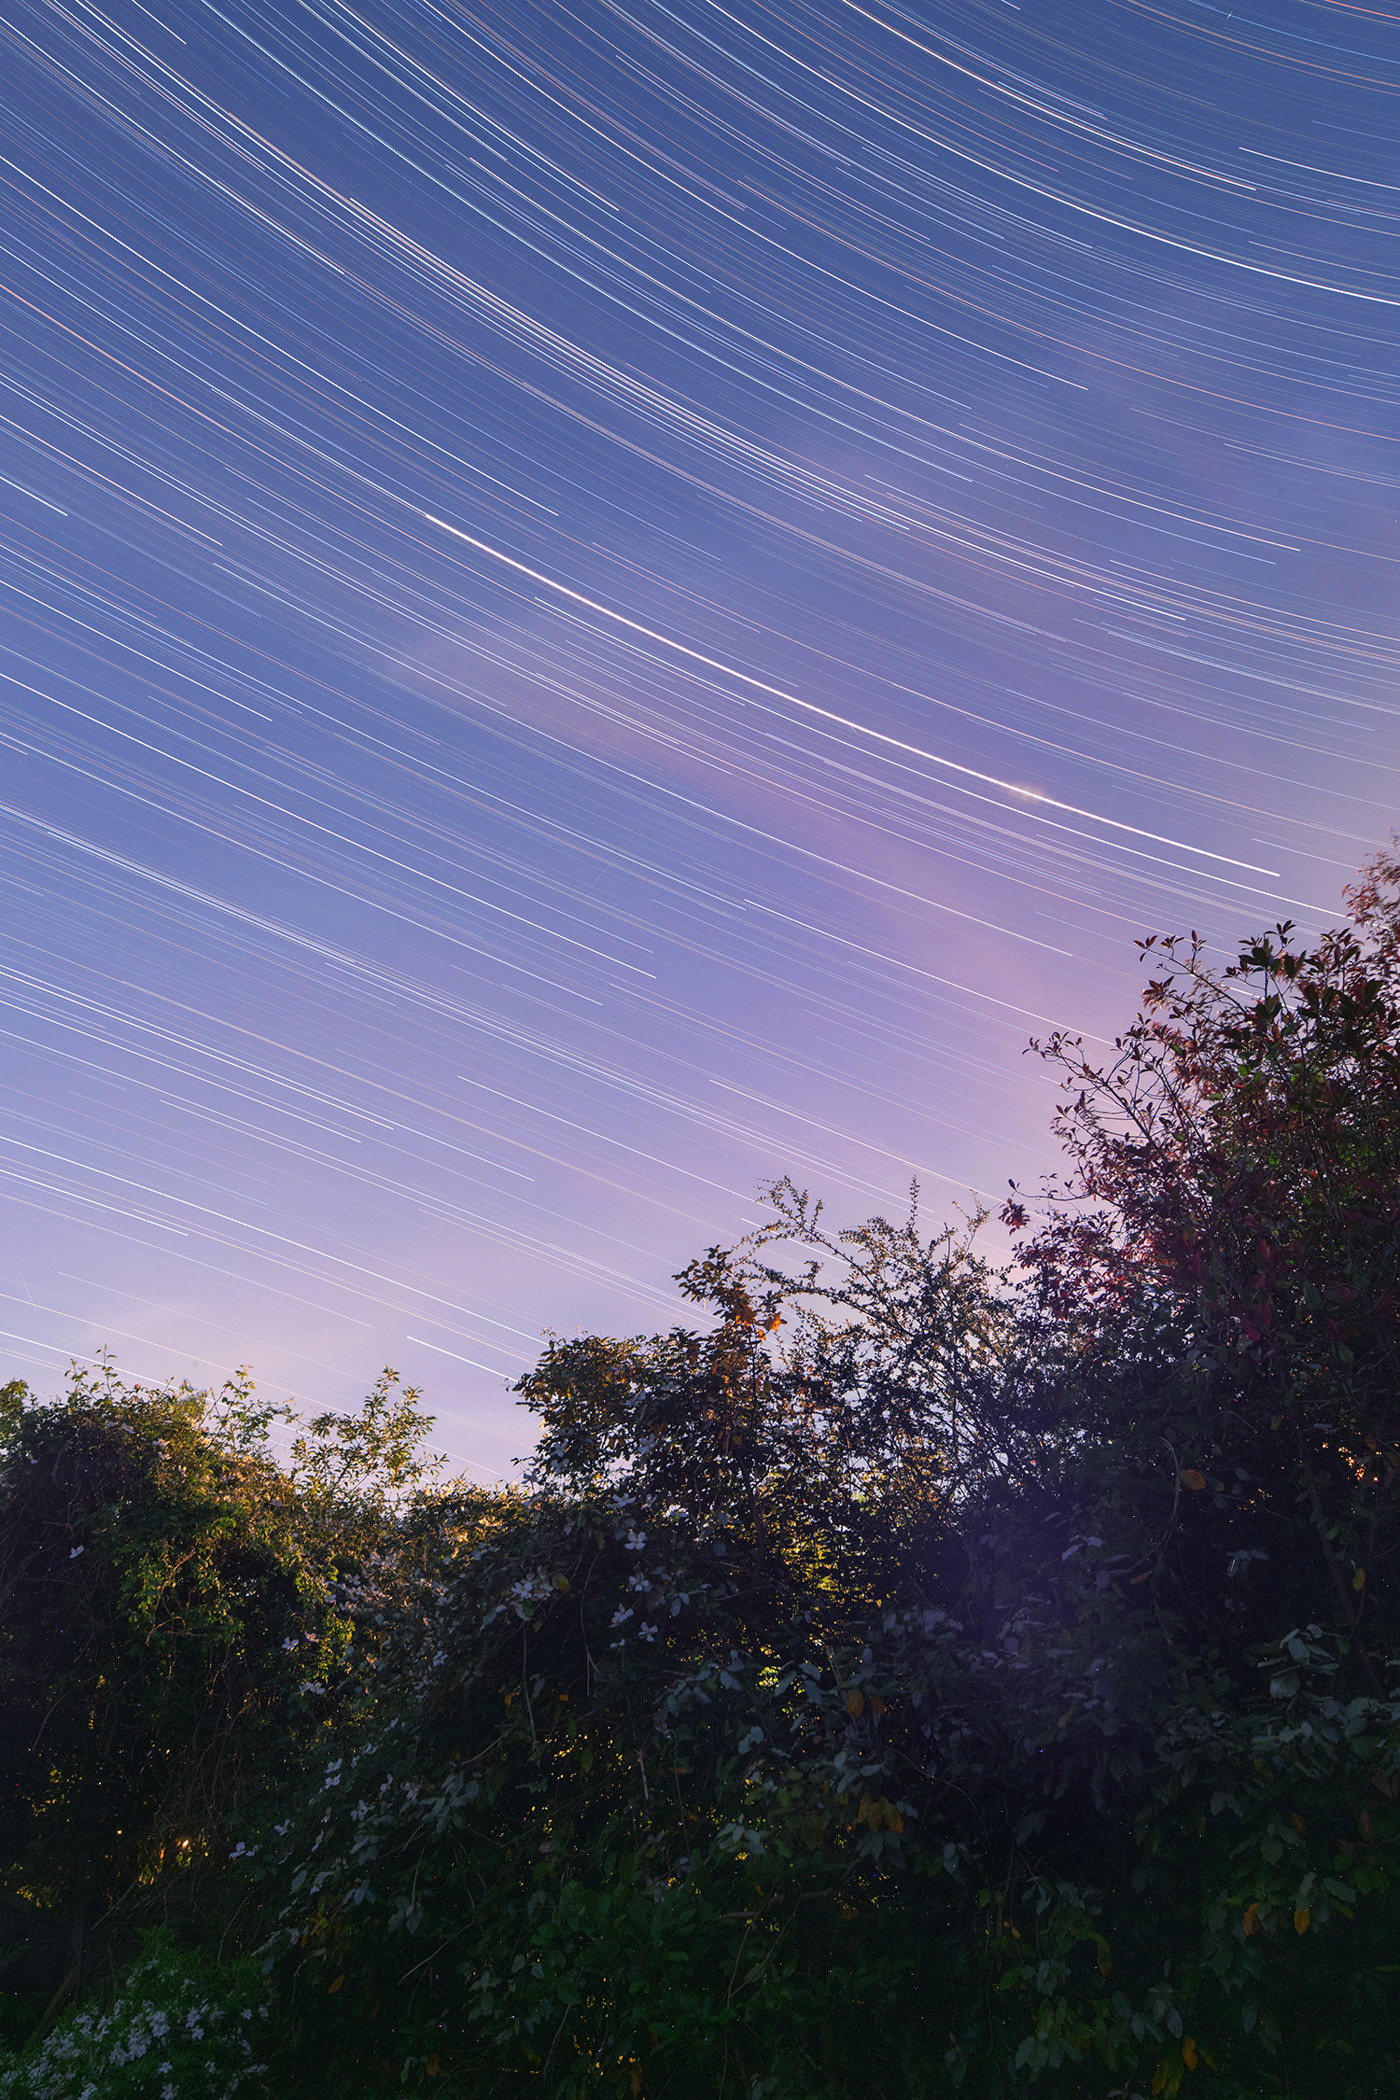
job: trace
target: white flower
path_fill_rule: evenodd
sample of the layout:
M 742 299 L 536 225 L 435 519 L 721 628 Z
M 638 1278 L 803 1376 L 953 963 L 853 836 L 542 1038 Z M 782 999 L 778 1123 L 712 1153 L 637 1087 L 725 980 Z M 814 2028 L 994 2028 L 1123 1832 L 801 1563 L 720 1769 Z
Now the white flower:
M 648 1642 L 654 1641 L 657 1631 L 656 1625 L 644 1621 L 638 1629 L 640 1638 Z
M 625 1550 L 634 1551 L 639 1551 L 644 1549 L 646 1542 L 646 1533 L 642 1531 L 631 1529 L 625 1542 Z
M 619 1607 L 615 1612 L 610 1623 L 612 1628 L 617 1628 L 629 1620 L 634 1615 L 632 1607 Z
M 70 1551 L 69 1560 L 75 1559 L 80 1556 L 85 1552 L 85 1546 L 79 1545 Z

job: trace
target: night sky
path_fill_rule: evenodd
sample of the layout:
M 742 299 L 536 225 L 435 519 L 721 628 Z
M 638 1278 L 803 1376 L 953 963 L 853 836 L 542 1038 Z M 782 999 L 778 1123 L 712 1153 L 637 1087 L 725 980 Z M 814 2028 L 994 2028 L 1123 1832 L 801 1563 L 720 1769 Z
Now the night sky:
M 6 1370 L 43 1390 L 107 1345 L 131 1374 L 215 1379 L 246 1360 L 269 1398 L 343 1405 L 388 1361 L 424 1386 L 454 1460 L 504 1470 L 527 1435 L 507 1391 L 551 1329 L 639 1332 L 680 1318 L 671 1273 L 759 1218 L 758 1186 L 788 1171 L 844 1221 L 901 1209 L 916 1175 L 930 1222 L 1052 1166 L 1050 1076 L 1024 1045 L 1056 1023 L 1108 1036 L 1132 1014 L 1140 933 L 1198 928 L 1217 945 L 1288 915 L 1318 930 L 1398 808 L 1400 21 L 1348 4 L 1025 0 L 535 3 L 530 0 L 163 0 L 113 7 L 8 0 L 0 27 L 0 512 L 1 1325 Z

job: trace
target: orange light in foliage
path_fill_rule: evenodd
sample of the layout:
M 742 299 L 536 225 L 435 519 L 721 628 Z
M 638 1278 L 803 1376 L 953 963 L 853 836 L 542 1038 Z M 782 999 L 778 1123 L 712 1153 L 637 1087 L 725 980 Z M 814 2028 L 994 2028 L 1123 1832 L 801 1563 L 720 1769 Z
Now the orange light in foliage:
M 1243 1922 L 1243 1929 L 1245 1936 L 1253 1936 L 1260 1928 L 1259 1907 L 1257 1902 L 1250 1904 L 1244 1913 Z

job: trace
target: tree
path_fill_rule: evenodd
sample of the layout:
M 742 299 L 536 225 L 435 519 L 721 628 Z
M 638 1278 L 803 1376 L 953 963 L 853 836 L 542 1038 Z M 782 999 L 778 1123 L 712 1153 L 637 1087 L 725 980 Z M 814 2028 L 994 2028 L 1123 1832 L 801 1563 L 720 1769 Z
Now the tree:
M 5 1887 L 64 1913 L 71 1923 L 73 1984 L 82 1982 L 91 1928 L 125 1894 L 170 1897 L 226 1853 L 229 1821 L 252 1790 L 276 1781 L 330 1723 L 351 1665 L 353 1584 L 375 1574 L 375 1557 L 393 1546 L 393 1503 L 423 1471 L 411 1454 L 426 1420 L 387 1373 L 357 1416 L 320 1416 L 280 1464 L 270 1437 L 283 1412 L 260 1404 L 245 1377 L 216 1392 L 127 1385 L 108 1367 L 74 1373 L 59 1400 L 36 1404 L 21 1387 L 7 1388 L 0 1490 L 0 1869 Z
M 262 1427 L 199 1396 L 73 1393 L 65 1415 L 9 1405 L 12 1568 L 34 1567 L 55 1661 L 0 1646 L 47 1750 L 20 1767 L 45 1834 L 26 1870 L 60 1886 L 71 1803 L 129 1801 L 148 1852 L 185 1789 L 140 1791 L 152 1746 L 189 1741 L 169 1770 L 226 1772 L 245 1819 L 227 1878 L 267 1961 L 288 2090 L 691 2100 L 910 2100 L 950 2090 L 1101 2100 L 1198 2089 L 1221 2100 L 1374 2100 L 1400 2083 L 1392 1959 L 1400 1923 L 1400 1696 L 1394 1590 L 1400 1115 L 1400 861 L 1381 859 L 1352 895 L 1350 922 L 1308 948 L 1282 926 L 1215 971 L 1196 942 L 1154 941 L 1145 1008 L 1103 1067 L 1059 1036 L 1069 1168 L 1037 1219 L 1013 1189 L 1020 1267 L 1000 1275 L 976 1251 L 979 1220 L 928 1236 L 916 1215 L 831 1233 L 818 1206 L 784 1182 L 764 1230 L 682 1272 L 689 1323 L 652 1337 L 554 1341 L 518 1391 L 541 1425 L 534 1463 L 518 1489 L 415 1492 L 419 1417 L 384 1384 L 363 1416 L 320 1418 L 279 1466 Z M 321 1691 L 252 1683 L 282 1608 L 286 1655 L 340 1654 Z
M 990 1271 L 970 1238 L 880 1220 L 834 1236 L 799 1191 L 779 1186 L 774 1223 L 738 1250 L 713 1250 L 679 1279 L 714 1324 L 644 1340 L 555 1343 L 521 1389 L 543 1422 L 533 1479 L 479 1530 L 420 1624 L 404 1625 L 386 1657 L 377 1719 L 294 1817 L 283 1867 L 285 1956 L 297 1975 L 307 2046 L 323 2053 L 377 2007 L 388 2076 L 485 2099 L 527 2084 L 548 2094 L 862 2094 L 1175 2091 L 1202 2067 L 1221 2096 L 1378 2093 L 1396 2074 L 1387 1967 L 1400 1917 L 1400 1703 L 1387 1685 L 1392 1374 L 1395 1145 L 1400 1126 L 1393 871 L 1375 870 L 1348 927 L 1303 952 L 1285 928 L 1216 975 L 1197 947 L 1165 942 L 1168 964 L 1106 1071 L 1057 1038 L 1074 1084 L 1061 1124 L 1072 1167 L 1012 1277 Z
M 1372 862 L 1349 897 L 1352 921 L 1306 949 L 1288 923 L 1247 944 L 1223 972 L 1209 968 L 1197 941 L 1145 941 L 1143 955 L 1165 965 L 1146 991 L 1145 1009 L 1105 1068 L 1085 1060 L 1080 1043 L 1056 1035 L 1045 1051 L 1068 1075 L 1058 1127 L 1073 1166 L 1068 1184 L 1052 1192 L 1048 1219 L 1021 1247 L 1044 1313 L 1075 1333 L 1087 1362 L 1154 1323 L 1170 1329 L 1173 1371 L 1154 1425 L 1179 1454 L 1173 1496 L 1186 1489 L 1198 1609 L 1251 1627 L 1254 1615 L 1240 1608 L 1247 1572 L 1269 1571 L 1253 1589 L 1270 1611 L 1286 1593 L 1297 1616 L 1336 1626 L 1350 1678 L 1374 1693 L 1383 1683 L 1375 1652 L 1395 1653 L 1400 1505 L 1400 863 L 1389 853 Z M 1013 1199 L 1007 1217 L 1024 1227 L 1026 1207 Z

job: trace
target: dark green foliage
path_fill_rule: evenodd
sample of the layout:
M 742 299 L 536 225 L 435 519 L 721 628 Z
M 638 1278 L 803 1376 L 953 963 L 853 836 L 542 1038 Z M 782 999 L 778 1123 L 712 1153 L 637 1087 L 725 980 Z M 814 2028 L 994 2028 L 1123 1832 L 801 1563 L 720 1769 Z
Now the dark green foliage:
M 675 1499 L 694 1452 L 659 1457 L 654 1426 L 688 1380 L 713 1408 L 725 1375 L 749 1430 L 778 1416 L 789 1368 L 763 1356 L 751 1310 L 728 1282 L 717 1328 L 626 1353 L 641 1425 L 639 1467 L 560 1486 L 557 1452 L 575 1411 L 586 1424 L 617 1410 L 618 1353 L 585 1345 L 553 1353 L 532 1382 L 552 1484 L 504 1508 L 447 1579 L 428 1623 L 386 1657 L 379 1732 L 324 1773 L 293 1827 L 286 1926 L 307 2046 L 319 2061 L 374 2007 L 393 2075 L 468 2093 L 740 2093 L 1013 2092 L 1034 2077 L 1069 2094 L 1167 2086 L 1210 2056 L 1219 2093 L 1344 2092 L 1383 2075 L 1395 2028 L 1386 1971 L 1396 1925 L 1394 1785 L 1400 1706 L 1348 1688 L 1344 1637 L 1315 1627 L 1200 1647 L 1174 1572 L 1182 1499 L 1169 1465 L 1146 1512 L 1066 1434 L 1056 1504 L 1045 1479 L 999 1478 L 960 1504 L 965 1553 L 919 1558 L 905 1594 L 842 1589 L 840 1540 L 850 1516 L 819 1450 L 801 1523 L 771 1515 L 746 1467 L 703 1466 L 690 1504 Z M 909 1484 L 872 1464 L 868 1521 L 906 1522 Z M 1300 2084 L 1318 2042 L 1327 2046 L 1325 2079 Z M 774 1509 L 796 1511 L 793 1481 L 775 1478 Z M 666 1485 L 648 1499 L 641 1484 L 654 1466 Z
M 279 1462 L 269 1438 L 277 1413 L 257 1403 L 246 1381 L 217 1393 L 129 1387 L 109 1372 L 75 1373 L 60 1400 L 23 1406 L 23 1389 L 10 1388 L 0 1475 L 0 1863 L 6 1888 L 55 1909 L 70 1921 L 78 1980 L 89 1962 L 88 1934 L 126 1898 L 125 1917 L 146 1914 L 158 1885 L 163 1908 L 214 1859 L 224 1860 L 231 1817 L 258 1790 L 274 1785 L 332 1719 L 351 1672 L 352 1586 L 367 1573 L 389 1527 L 387 1498 L 406 1483 L 404 1441 L 415 1446 L 427 1419 L 385 1379 L 356 1418 L 321 1417 L 295 1444 L 290 1466 Z
M 139 1956 L 118 1987 L 67 2013 L 38 2041 L 0 2069 L 0 2100 L 147 2100 L 251 2100 L 267 2091 L 270 2021 L 266 1986 L 256 1962 L 246 1959 L 216 1966 L 190 1956 L 167 1931 L 151 1930 L 142 1934 Z

